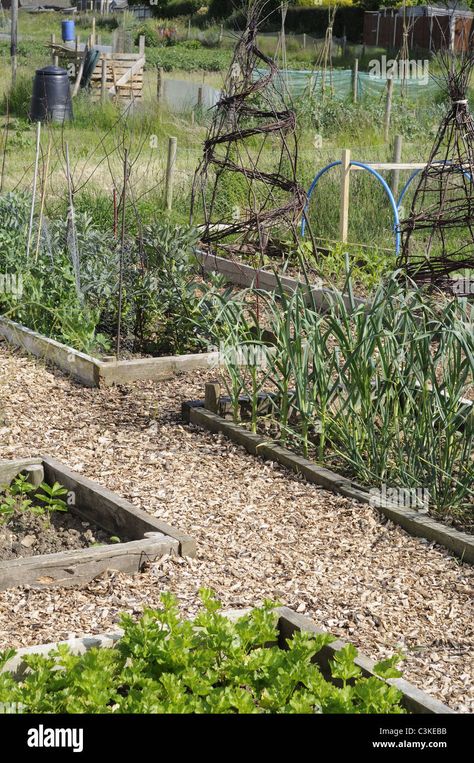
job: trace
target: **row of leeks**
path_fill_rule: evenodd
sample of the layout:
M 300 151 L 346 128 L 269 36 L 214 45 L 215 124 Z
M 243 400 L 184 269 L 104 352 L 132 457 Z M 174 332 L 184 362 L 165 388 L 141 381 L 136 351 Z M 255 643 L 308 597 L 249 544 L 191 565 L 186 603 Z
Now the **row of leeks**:
M 231 402 L 235 421 L 239 416 L 239 399 L 243 394 L 250 399 L 250 427 L 257 432 L 260 394 L 273 392 L 271 418 L 280 440 L 320 463 L 337 461 L 352 478 L 368 486 L 390 485 L 400 488 L 421 488 L 428 492 L 431 509 L 442 514 L 462 515 L 466 521 L 474 520 L 473 408 L 462 401 L 474 382 L 474 320 L 472 308 L 464 299 L 436 300 L 413 286 L 401 285 L 395 273 L 377 289 L 368 305 L 355 305 L 349 280 L 345 298 L 337 293 L 330 299 L 325 314 L 318 312 L 305 285 L 290 295 L 280 285 L 273 294 L 250 288 L 232 300 L 223 299 L 213 330 L 213 340 L 222 348 L 223 377 Z

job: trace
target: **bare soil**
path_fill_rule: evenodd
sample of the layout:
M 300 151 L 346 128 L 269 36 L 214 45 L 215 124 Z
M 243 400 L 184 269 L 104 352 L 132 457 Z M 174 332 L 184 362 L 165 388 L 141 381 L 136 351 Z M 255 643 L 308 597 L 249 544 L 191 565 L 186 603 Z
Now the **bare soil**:
M 18 514 L 7 524 L 0 527 L 0 561 L 35 556 L 85 548 L 95 545 L 110 543 L 110 535 L 99 527 L 81 519 L 71 511 L 54 513 L 49 521 L 48 517 L 35 515 L 29 512 Z

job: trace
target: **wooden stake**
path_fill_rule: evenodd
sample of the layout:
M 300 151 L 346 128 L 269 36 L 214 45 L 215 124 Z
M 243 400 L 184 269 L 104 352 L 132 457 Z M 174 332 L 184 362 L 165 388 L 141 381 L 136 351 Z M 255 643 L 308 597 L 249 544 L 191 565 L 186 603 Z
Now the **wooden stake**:
M 400 163 L 402 155 L 402 147 L 403 139 L 401 135 L 396 135 L 394 144 L 393 163 Z M 395 169 L 392 171 L 391 186 L 391 190 L 396 200 L 398 193 L 400 171 L 399 169 Z
M 18 0 L 11 0 L 11 44 L 10 51 L 11 57 L 12 85 L 14 86 L 16 82 L 17 68 L 17 51 L 18 29 Z
M 393 78 L 390 76 L 387 80 L 387 91 L 385 108 L 384 121 L 384 139 L 387 143 L 389 139 L 390 124 L 391 116 L 392 101 L 393 91 Z
M 205 409 L 214 413 L 218 413 L 220 396 L 221 392 L 220 384 L 216 382 L 205 383 L 205 403 L 204 405 Z
M 27 246 L 26 258 L 29 259 L 33 223 L 37 184 L 38 171 L 40 148 L 41 124 L 38 120 L 36 130 L 36 144 L 35 159 L 34 172 L 32 196 L 28 231 Z
M 163 86 L 164 84 L 163 79 L 163 75 L 164 71 L 162 67 L 158 67 L 157 72 L 157 101 L 160 103 L 162 99 L 163 95 Z
M 4 181 L 5 175 L 5 171 L 7 148 L 9 133 L 10 118 L 9 99 L 7 94 L 6 96 L 6 110 L 5 108 L 6 114 L 5 113 L 6 119 L 4 127 L 3 152 L 0 182 L 0 194 L 3 190 Z
M 144 35 L 140 35 L 139 38 L 139 55 L 142 56 L 145 54 L 145 37 Z
M 128 149 L 124 149 L 124 155 L 123 178 L 122 207 L 121 224 L 121 246 L 120 253 L 119 276 L 118 312 L 117 321 L 116 352 L 116 358 L 119 359 L 121 344 L 121 318 L 123 291 L 123 270 L 125 246 L 126 196 L 128 173 Z
M 42 218 L 43 219 L 44 208 L 49 167 L 51 148 L 51 132 L 48 135 L 48 143 L 46 161 L 44 169 L 41 193 L 40 208 L 38 227 L 38 231 L 35 255 L 35 262 L 37 261 L 38 257 L 41 238 Z
M 197 107 L 198 109 L 202 109 L 203 101 L 203 86 L 199 86 L 198 88 L 197 103 Z
M 96 21 L 95 16 L 93 16 L 92 20 L 92 24 L 91 43 L 91 47 L 95 46 L 96 38 Z
M 177 137 L 171 137 L 169 138 L 166 177 L 166 184 L 165 189 L 166 209 L 170 212 L 172 208 L 173 194 L 173 186 L 177 149 Z
M 81 60 L 77 77 L 73 87 L 72 93 L 72 97 L 76 96 L 79 90 L 82 76 L 84 68 L 86 56 L 87 56 L 88 48 L 89 47 L 85 46 Z
M 107 86 L 106 88 L 107 80 L 107 61 L 105 57 L 101 61 L 101 99 L 102 103 L 105 103 L 107 99 Z
M 51 34 L 51 54 L 53 65 L 56 56 L 55 55 L 55 48 L 54 50 L 55 42 L 55 34 Z
M 349 203 L 350 191 L 350 149 L 343 149 L 341 160 L 342 160 L 341 169 L 341 184 L 340 207 L 339 236 L 342 243 L 346 243 L 348 236 Z
M 82 297 L 80 282 L 80 272 L 77 260 L 78 255 L 77 246 L 77 238 L 75 220 L 74 200 L 72 179 L 70 165 L 68 141 L 65 144 L 66 172 L 68 189 L 69 209 L 69 221 L 71 228 L 71 235 L 75 252 L 75 259 L 73 262 L 75 278 L 76 292 L 80 300 Z
M 359 61 L 357 58 L 354 60 L 353 73 L 353 102 L 356 103 L 358 99 L 358 69 Z

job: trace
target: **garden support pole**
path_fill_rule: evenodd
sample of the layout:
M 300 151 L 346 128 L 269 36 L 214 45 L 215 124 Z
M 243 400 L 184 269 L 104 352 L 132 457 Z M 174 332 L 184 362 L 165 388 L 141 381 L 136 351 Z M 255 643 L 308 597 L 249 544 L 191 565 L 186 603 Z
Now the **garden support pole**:
M 164 71 L 162 67 L 158 67 L 157 72 L 157 99 L 158 103 L 160 103 L 162 99 L 163 95 L 163 71 Z
M 41 128 L 41 122 L 38 120 L 36 127 L 36 145 L 35 156 L 34 173 L 32 195 L 30 213 L 28 232 L 26 257 L 28 262 L 29 259 L 31 244 L 36 196 L 39 161 L 40 150 Z
M 18 30 L 18 0 L 11 0 L 11 45 L 10 49 L 11 57 L 12 81 L 12 86 L 14 86 L 16 82 L 17 66 L 17 52 Z
M 402 147 L 403 139 L 401 135 L 396 135 L 395 137 L 393 157 L 393 162 L 397 164 L 401 162 L 402 152 Z M 398 198 L 398 190 L 399 184 L 400 170 L 395 168 L 392 172 L 391 184 L 391 188 L 394 198 Z
M 165 189 L 166 203 L 166 209 L 171 212 L 173 197 L 173 184 L 177 150 L 177 137 L 171 137 L 169 138 L 166 177 L 166 185 Z
M 359 62 L 357 58 L 354 60 L 353 73 L 353 102 L 356 103 L 358 99 L 358 68 Z
M 350 149 L 343 149 L 341 160 L 341 180 L 340 203 L 339 237 L 342 243 L 346 243 L 348 236 L 349 203 L 350 181 Z
M 107 97 L 107 89 L 106 85 L 107 81 L 107 61 L 104 57 L 101 62 L 101 102 L 105 104 Z
M 125 245 L 126 211 L 126 198 L 128 175 L 128 149 L 124 149 L 123 179 L 123 189 L 121 203 L 122 203 L 121 218 L 121 241 L 119 267 L 119 289 L 118 298 L 117 321 L 116 352 L 116 358 L 119 360 L 121 348 L 121 325 L 122 313 L 123 291 L 123 276 Z
M 384 139 L 386 143 L 389 139 L 390 124 L 392 104 L 393 88 L 393 78 L 389 77 L 387 80 L 387 89 L 385 109 L 384 120 Z

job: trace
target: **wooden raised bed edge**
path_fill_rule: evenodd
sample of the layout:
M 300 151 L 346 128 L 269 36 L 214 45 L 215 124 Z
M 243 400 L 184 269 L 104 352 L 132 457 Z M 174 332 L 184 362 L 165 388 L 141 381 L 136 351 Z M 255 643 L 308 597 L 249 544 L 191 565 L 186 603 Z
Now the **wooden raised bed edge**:
M 430 696 L 402 678 L 396 679 L 387 679 L 386 683 L 396 686 L 402 693 L 402 704 L 410 713 L 421 714 L 455 714 L 452 709 Z M 282 607 L 277 610 L 279 614 L 278 627 L 279 634 L 278 645 L 284 649 L 287 639 L 291 638 L 295 631 L 303 631 L 319 634 L 323 634 L 328 632 L 319 628 L 309 619 L 286 607 Z M 113 648 L 124 632 L 119 629 L 114 632 L 63 641 L 58 643 L 68 645 L 74 654 L 81 654 L 94 647 Z M 31 654 L 38 654 L 47 655 L 59 644 L 52 643 L 19 649 L 16 655 L 5 664 L 2 671 L 10 671 L 16 680 L 21 680 L 28 669 L 24 661 L 25 656 Z M 325 647 L 313 658 L 326 679 L 331 679 L 329 663 L 340 650 L 348 643 L 338 639 Z M 375 662 L 363 654 L 359 654 L 355 661 L 365 677 L 375 676 L 374 669 Z M 249 609 L 228 611 L 222 613 L 231 619 L 235 619 L 249 611 Z
M 73 512 L 85 520 L 99 525 L 112 535 L 125 536 L 133 539 L 127 542 L 10 560 L 0 563 L 0 590 L 25 584 L 41 587 L 54 584 L 63 586 L 83 584 L 108 569 L 130 572 L 139 571 L 145 562 L 153 560 L 166 554 L 176 554 L 184 556 L 195 556 L 196 544 L 193 538 L 139 509 L 129 502 L 105 488 L 75 472 L 49 456 L 44 456 L 12 462 L 0 462 L 0 484 L 11 481 L 17 474 L 31 466 L 40 465 L 44 468 L 44 479 L 49 483 L 59 482 L 69 491 L 74 493 L 76 504 Z
M 217 360 L 217 352 L 181 355 L 165 357 L 112 361 L 102 361 L 94 357 L 76 350 L 53 339 L 48 338 L 7 318 L 0 317 L 0 332 L 10 345 L 24 349 L 27 353 L 50 362 L 86 386 L 93 387 L 109 386 L 115 384 L 125 384 L 143 379 L 160 380 L 170 378 L 176 373 L 208 368 Z
M 281 287 L 289 294 L 295 292 L 299 287 L 308 291 L 307 300 L 309 304 L 314 303 L 318 311 L 325 312 L 336 296 L 343 299 L 346 306 L 350 306 L 349 297 L 338 292 L 324 287 L 311 287 L 303 281 L 282 274 L 277 276 L 274 272 L 268 271 L 242 263 L 233 261 L 207 252 L 196 250 L 195 255 L 198 263 L 204 272 L 214 272 L 220 274 L 229 282 L 237 286 L 253 287 L 269 291 L 277 290 Z M 365 304 L 365 300 L 354 296 L 354 305 Z
M 205 409 L 202 401 L 189 401 L 182 404 L 183 420 L 215 433 L 220 432 L 246 449 L 249 453 L 278 463 L 295 472 L 303 475 L 308 481 L 319 485 L 328 490 L 371 505 L 378 511 L 412 535 L 433 541 L 443 546 L 466 562 L 474 563 L 474 536 L 450 527 L 414 510 L 377 504 L 368 489 L 328 469 L 321 467 L 270 440 L 246 430 L 239 426 L 224 419 L 217 414 Z

